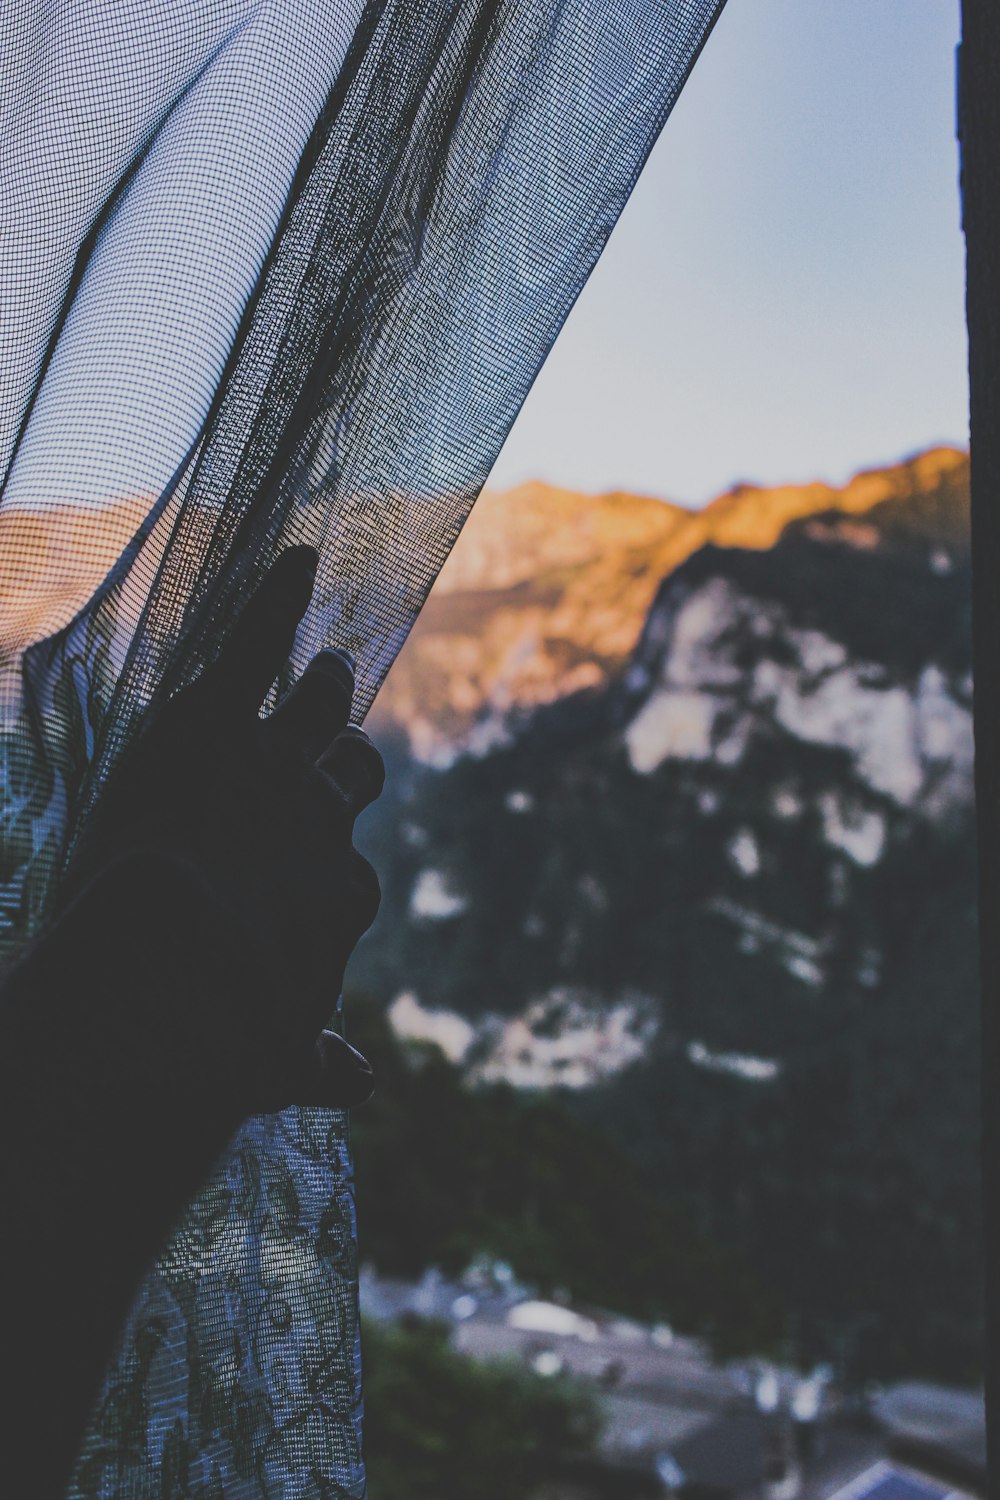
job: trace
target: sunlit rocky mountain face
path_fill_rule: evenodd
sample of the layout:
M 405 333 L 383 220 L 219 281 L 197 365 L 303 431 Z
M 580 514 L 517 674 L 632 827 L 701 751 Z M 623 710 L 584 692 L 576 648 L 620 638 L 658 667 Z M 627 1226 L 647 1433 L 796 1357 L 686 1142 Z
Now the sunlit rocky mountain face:
M 977 1038 L 967 458 L 940 448 L 835 489 L 818 484 L 769 490 L 739 486 L 698 514 L 625 493 L 592 498 L 533 485 L 481 500 L 370 717 L 390 762 L 389 788 L 361 841 L 383 875 L 383 915 L 355 959 L 353 982 L 383 1002 L 399 1034 L 436 1040 L 473 1084 L 502 1079 L 522 1089 L 559 1088 L 570 1107 L 626 1149 L 655 1191 L 702 1236 L 738 1256 L 771 1291 L 796 1348 L 860 1359 L 867 1367 L 971 1378 L 978 1358 L 980 1254 L 977 1190 Z

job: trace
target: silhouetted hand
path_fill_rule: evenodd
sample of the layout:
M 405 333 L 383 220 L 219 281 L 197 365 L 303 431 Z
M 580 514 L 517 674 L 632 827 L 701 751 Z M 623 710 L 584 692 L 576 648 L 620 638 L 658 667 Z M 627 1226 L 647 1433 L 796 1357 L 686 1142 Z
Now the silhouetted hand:
M 91 899 L 113 870 L 135 869 L 135 878 L 152 882 L 148 900 L 156 903 L 163 881 L 196 881 L 220 916 L 207 934 L 163 933 L 165 944 L 235 945 L 253 970 L 254 982 L 189 1009 L 180 994 L 170 1007 L 171 1056 L 188 1048 L 221 1109 L 235 1118 L 297 1104 L 356 1105 L 371 1095 L 373 1078 L 366 1060 L 334 1032 L 322 1029 L 333 1013 L 349 954 L 378 911 L 380 889 L 373 869 L 352 846 L 354 819 L 383 790 L 384 763 L 365 732 L 348 723 L 353 677 L 347 658 L 328 652 L 317 657 L 270 718 L 261 721 L 258 708 L 291 648 L 298 623 L 310 600 L 317 559 L 312 548 L 294 547 L 281 555 L 240 617 L 217 661 L 190 687 L 168 702 L 115 770 L 70 873 L 69 892 L 89 888 Z
M 354 818 L 382 790 L 384 765 L 365 734 L 348 723 L 353 673 L 339 654 L 322 653 L 267 722 L 259 720 L 258 707 L 285 658 L 311 594 L 317 555 L 306 547 L 283 553 L 247 606 L 219 658 L 194 685 L 171 699 L 121 760 L 71 868 L 56 919 L 4 978 L 4 1043 L 0 1053 L 0 1199 L 4 1208 L 0 1263 L 5 1357 L 17 1376 L 0 1418 L 5 1493 L 55 1500 L 64 1493 L 88 1416 L 141 1275 L 246 1115 L 296 1103 L 344 1106 L 363 1102 L 373 1087 L 368 1063 L 336 1034 L 321 1029 L 334 1010 L 349 953 L 376 915 L 380 893 L 374 873 L 352 846 Z

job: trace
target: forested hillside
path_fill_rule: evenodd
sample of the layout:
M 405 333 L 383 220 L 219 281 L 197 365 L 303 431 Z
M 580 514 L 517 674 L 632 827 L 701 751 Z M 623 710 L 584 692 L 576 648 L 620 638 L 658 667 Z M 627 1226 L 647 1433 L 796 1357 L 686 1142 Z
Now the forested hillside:
M 679 1323 L 724 1324 L 741 1339 L 786 1339 L 799 1353 L 843 1359 L 860 1371 L 975 1378 L 979 1321 L 977 1062 L 967 469 L 963 456 L 942 450 L 849 486 L 824 507 L 809 486 L 796 507 L 783 490 L 768 523 L 766 492 L 753 491 L 757 531 L 690 548 L 654 583 L 639 534 L 617 554 L 624 572 L 612 587 L 612 547 L 588 543 L 548 573 L 546 601 L 567 641 L 581 619 L 580 655 L 540 693 L 541 663 L 554 657 L 531 603 L 504 687 L 487 659 L 500 630 L 515 638 L 517 609 L 542 588 L 522 556 L 517 575 L 491 591 L 486 568 L 445 599 L 401 658 L 378 720 L 391 768 L 389 790 L 361 841 L 383 872 L 384 912 L 354 965 L 353 984 L 373 996 L 401 1036 L 437 1039 L 464 1081 L 454 1151 L 472 1151 L 476 1130 L 503 1132 L 491 1089 L 512 1086 L 529 1112 L 545 1089 L 558 1118 L 627 1163 L 653 1223 L 676 1235 L 677 1253 L 658 1249 L 653 1302 Z M 396 1147 L 429 1193 L 468 1192 L 467 1244 L 532 1259 L 516 1185 L 499 1198 L 426 1147 L 425 1126 L 398 1123 Z M 620 1243 L 595 1275 L 566 1271 L 581 1296 L 635 1306 L 634 1243 Z M 642 1211 L 626 1215 L 610 1189 L 573 1184 L 552 1146 L 552 1191 L 583 1199 L 592 1222 L 606 1203 L 609 1235 L 645 1236 Z M 587 573 L 594 612 L 632 576 L 649 599 L 628 646 L 622 609 L 603 654 L 585 601 Z M 453 717 L 432 733 L 406 717 L 454 634 L 447 689 Z M 395 1115 L 390 1096 L 359 1123 L 359 1175 L 364 1233 L 366 1151 Z M 535 1171 L 565 1124 L 530 1146 Z M 723 1266 L 737 1295 L 706 1294 Z M 703 1284 L 683 1270 L 693 1253 L 707 1269 Z M 426 1257 L 440 1254 L 429 1209 Z M 372 1214 L 384 1207 L 373 1178 Z

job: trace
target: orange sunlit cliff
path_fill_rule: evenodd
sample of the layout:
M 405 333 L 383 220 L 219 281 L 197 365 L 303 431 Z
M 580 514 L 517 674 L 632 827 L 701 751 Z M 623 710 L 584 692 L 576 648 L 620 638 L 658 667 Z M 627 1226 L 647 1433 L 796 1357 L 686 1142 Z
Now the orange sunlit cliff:
M 0 510 L 0 662 L 18 655 L 29 645 L 50 635 L 70 621 L 98 588 L 152 507 L 149 496 L 132 496 L 102 507 L 73 505 L 29 509 L 19 506 Z
M 859 474 L 840 490 L 818 482 L 769 488 L 739 485 L 698 512 L 627 492 L 589 496 L 533 482 L 506 492 L 484 491 L 373 711 L 373 723 L 389 718 L 409 726 L 415 746 L 437 730 L 459 737 L 487 704 L 500 711 L 543 703 L 578 689 L 601 685 L 629 656 L 660 581 L 702 545 L 767 549 L 790 521 L 832 510 L 860 516 L 882 500 L 917 495 L 952 480 L 960 491 L 967 485 L 968 456 L 952 448 L 935 448 L 894 466 Z M 137 495 L 103 506 L 0 510 L 0 662 L 66 624 L 98 587 L 149 511 L 150 498 Z M 857 545 L 865 545 L 864 523 L 858 522 Z
M 404 724 L 416 753 L 434 758 L 436 748 L 490 736 L 490 722 L 511 711 L 549 702 L 577 690 L 601 686 L 622 666 L 635 645 L 659 583 L 702 546 L 770 549 L 790 522 L 833 511 L 859 518 L 849 529 L 855 545 L 863 548 L 872 541 L 863 514 L 887 499 L 914 500 L 944 487 L 955 492 L 955 526 L 965 531 L 969 457 L 959 450 L 940 446 L 888 467 L 861 473 L 840 489 L 819 482 L 768 488 L 740 484 L 699 511 L 624 493 L 588 496 L 533 482 L 504 493 L 484 491 L 372 711 L 371 724 Z

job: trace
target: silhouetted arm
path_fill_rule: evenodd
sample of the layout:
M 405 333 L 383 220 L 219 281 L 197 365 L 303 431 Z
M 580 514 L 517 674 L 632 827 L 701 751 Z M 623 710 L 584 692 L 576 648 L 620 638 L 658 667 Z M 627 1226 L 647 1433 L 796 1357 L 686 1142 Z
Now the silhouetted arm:
M 382 762 L 362 731 L 346 726 L 350 696 L 321 660 L 271 719 L 260 722 L 256 708 L 285 655 L 310 593 L 315 554 L 296 548 L 280 560 L 239 622 L 220 661 L 166 707 L 115 774 L 75 867 L 65 910 L 7 978 L 1 997 L 4 1034 L 0 1071 L 4 1264 L 2 1287 L 4 1366 L 13 1380 L 14 1397 L 0 1405 L 0 1458 L 6 1494 L 60 1496 L 139 1278 L 163 1245 L 176 1218 L 246 1115 L 296 1103 L 356 1104 L 371 1094 L 371 1069 L 340 1037 L 322 1030 L 335 1004 L 348 954 L 377 911 L 378 881 L 352 844 L 354 817 L 381 790 Z

